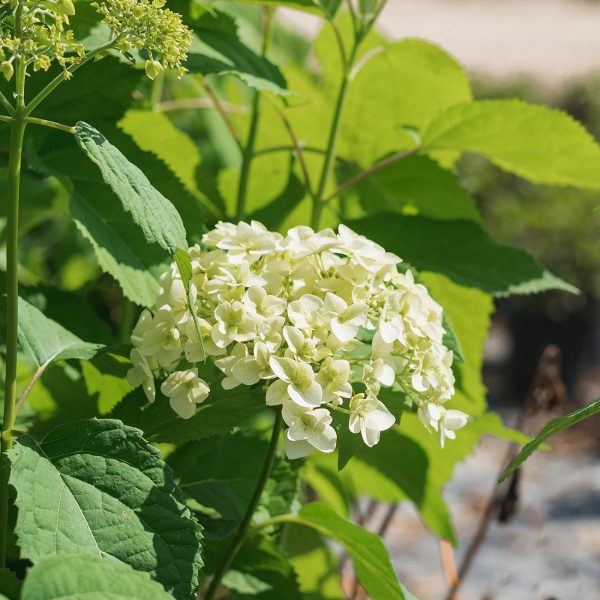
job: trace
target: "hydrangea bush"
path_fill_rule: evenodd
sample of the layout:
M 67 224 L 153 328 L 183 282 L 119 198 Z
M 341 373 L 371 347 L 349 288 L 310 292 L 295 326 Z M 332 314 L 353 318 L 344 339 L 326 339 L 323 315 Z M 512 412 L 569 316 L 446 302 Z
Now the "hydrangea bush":
M 332 410 L 349 414 L 349 428 L 369 446 L 377 444 L 381 432 L 393 426 L 396 418 L 377 397 L 382 386 L 392 387 L 405 395 L 407 404 L 416 406 L 424 426 L 438 432 L 441 445 L 467 422 L 467 414 L 444 407 L 454 394 L 453 353 L 444 346 L 443 309 L 415 279 L 411 270 L 399 271 L 400 258 L 341 224 L 337 234 L 331 228 L 317 232 L 306 226 L 294 227 L 285 236 L 267 230 L 260 222 L 221 223 L 203 236 L 201 244 L 190 249 L 193 273 L 191 281 L 195 318 L 189 307 L 185 287 L 175 263 L 160 278 L 161 290 L 152 312 L 144 309 L 132 335 L 131 369 L 127 378 L 132 385 L 142 385 L 150 403 L 155 400 L 155 378 L 166 376 L 160 387 L 179 416 L 189 419 L 210 391 L 208 384 L 197 374 L 209 357 L 224 374 L 221 384 L 225 389 L 263 384 L 267 406 L 281 406 L 285 425 L 286 452 L 289 458 L 304 457 L 314 449 L 330 453 L 336 448 L 336 433 L 332 425 Z
M 434 536 L 457 540 L 442 491 L 454 468 L 485 432 L 515 437 L 487 407 L 481 377 L 482 351 L 493 295 L 573 288 L 546 271 L 525 252 L 496 243 L 486 232 L 474 203 L 452 169 L 462 152 L 478 152 L 505 170 L 537 182 L 600 189 L 600 149 L 582 127 L 560 112 L 516 101 L 474 101 L 464 70 L 443 49 L 423 40 L 388 41 L 373 29 L 386 1 L 266 0 L 247 12 L 197 0 L 0 0 L 0 183 L 6 182 L 6 217 L 3 224 L 6 317 L 0 340 L 5 361 L 0 466 L 0 596 L 23 600 L 89 596 L 189 600 L 259 596 L 265 600 L 343 597 L 339 558 L 323 536 L 344 546 L 367 596 L 376 600 L 413 598 L 398 579 L 381 538 L 351 521 L 362 495 L 395 503 L 410 500 Z M 271 31 L 279 4 L 320 14 L 325 25 L 314 44 Z M 263 43 L 246 45 L 253 30 Z

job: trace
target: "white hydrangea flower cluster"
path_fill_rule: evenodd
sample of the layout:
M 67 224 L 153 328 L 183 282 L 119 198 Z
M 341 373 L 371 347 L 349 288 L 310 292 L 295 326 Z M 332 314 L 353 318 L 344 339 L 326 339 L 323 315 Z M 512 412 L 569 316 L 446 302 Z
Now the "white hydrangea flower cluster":
M 173 410 L 186 419 L 209 394 L 209 386 L 198 374 L 198 366 L 209 356 L 224 375 L 222 386 L 226 389 L 265 382 L 267 405 L 280 406 L 287 429 L 285 433 L 287 456 L 293 458 L 305 456 L 315 449 L 330 453 L 336 448 L 336 432 L 332 426 L 332 411 L 348 413 L 350 431 L 361 435 L 367 446 L 378 443 L 381 432 L 395 425 L 395 418 L 378 396 L 383 385 L 405 393 L 407 401 L 417 406 L 423 425 L 438 432 L 441 445 L 468 421 L 464 413 L 444 407 L 454 394 L 453 355 L 443 344 L 442 310 L 422 285 L 415 282 L 410 269 L 403 273 L 396 268 L 402 259 L 341 224 L 337 234 L 331 228 L 318 232 L 303 226 L 292 228 L 285 237 L 255 222 L 221 223 L 202 237 L 202 245 L 190 249 L 193 272 L 191 290 L 198 322 L 191 315 L 185 288 L 175 264 L 160 278 L 161 290 L 153 311 L 144 310 L 133 332 L 132 368 L 127 376 L 132 385 L 142 385 L 150 402 L 155 400 L 155 379 L 166 376 L 160 390 L 169 398 Z

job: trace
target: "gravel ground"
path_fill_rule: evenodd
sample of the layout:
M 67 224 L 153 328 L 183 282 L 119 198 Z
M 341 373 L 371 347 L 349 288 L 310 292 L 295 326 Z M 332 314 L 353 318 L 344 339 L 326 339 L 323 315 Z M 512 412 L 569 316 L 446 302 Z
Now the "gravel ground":
M 521 482 L 520 501 L 517 513 L 507 525 L 493 522 L 460 593 L 461 600 L 599 600 L 600 593 L 600 455 L 582 454 L 578 449 L 587 447 L 585 438 L 580 445 L 573 437 L 586 438 L 592 433 L 589 426 L 559 438 L 553 453 L 536 453 L 525 465 Z M 422 526 L 410 506 L 402 506 L 384 538 L 400 576 L 421 600 L 443 600 L 446 589 L 442 573 L 437 542 Z M 454 516 L 459 539 L 457 558 L 458 563 L 472 537 L 506 451 L 506 443 L 491 438 L 484 441 L 475 454 L 457 468 L 455 478 L 446 490 L 446 498 Z M 593 432 L 598 431 L 596 422 Z

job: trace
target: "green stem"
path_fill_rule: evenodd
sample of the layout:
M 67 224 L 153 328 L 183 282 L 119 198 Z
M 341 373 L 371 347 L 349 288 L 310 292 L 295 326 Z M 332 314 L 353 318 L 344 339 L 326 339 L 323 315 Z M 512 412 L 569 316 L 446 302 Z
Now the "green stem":
M 10 473 L 10 464 L 6 453 L 13 447 L 13 432 L 15 420 L 16 383 L 17 375 L 18 311 L 18 244 L 20 185 L 20 177 L 23 142 L 26 123 L 24 111 L 25 65 L 21 58 L 17 56 L 16 67 L 16 108 L 11 127 L 8 174 L 6 244 L 6 350 L 5 373 L 5 391 L 2 430 L 0 438 L 0 568 L 5 567 L 8 541 L 8 485 Z M 21 33 L 22 4 L 18 4 L 15 16 L 15 31 L 18 37 Z
M 14 108 L 7 98 L 6 98 L 2 92 L 0 92 L 0 103 L 3 106 L 10 116 L 13 116 L 15 112 Z
M 246 537 L 258 504 L 267 482 L 275 459 L 279 436 L 282 426 L 282 419 L 281 410 L 278 409 L 274 423 L 270 442 L 269 446 L 260 477 L 244 517 L 228 548 L 224 557 L 217 569 L 206 593 L 203 600 L 212 600 L 214 597 L 224 576 L 228 570 L 237 553 L 241 547 Z
M 27 117 L 26 120 L 27 123 L 35 124 L 64 131 L 71 134 L 75 134 L 76 130 L 75 127 L 66 125 L 45 119 L 38 118 L 32 117 Z
M 312 229 L 319 230 L 321 215 L 325 190 L 335 161 L 337 140 L 350 79 L 349 75 L 352 68 L 360 40 L 356 40 L 345 69 L 339 91 L 336 103 L 321 174 L 320 179 L 313 203 L 311 222 Z
M 246 143 L 242 155 L 242 161 L 236 204 L 236 220 L 243 220 L 245 213 L 245 206 L 251 166 L 253 158 L 260 114 L 261 94 L 257 89 L 254 94 L 251 112 L 251 118 L 250 127 Z M 272 11 L 268 8 L 264 8 L 263 16 L 264 20 L 263 25 L 263 42 L 261 56 L 265 56 L 269 48 L 272 18 Z

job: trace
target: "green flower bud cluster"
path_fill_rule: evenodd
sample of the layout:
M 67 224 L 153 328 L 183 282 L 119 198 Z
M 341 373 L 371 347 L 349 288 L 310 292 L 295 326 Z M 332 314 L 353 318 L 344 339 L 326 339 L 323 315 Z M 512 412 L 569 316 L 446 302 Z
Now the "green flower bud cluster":
M 84 53 L 83 45 L 75 41 L 73 33 L 69 28 L 69 16 L 76 12 L 72 0 L 0 0 L 0 63 L 0 73 L 9 81 L 14 75 L 14 62 L 18 55 L 25 63 L 26 67 L 31 66 L 34 71 L 48 70 L 54 60 L 64 67 L 80 60 Z M 20 33 L 15 30 L 17 21 L 20 22 Z M 20 18 L 17 20 L 17 10 Z
M 187 59 L 187 50 L 191 42 L 191 31 L 182 23 L 181 16 L 164 7 L 165 0 L 105 0 L 91 3 L 103 17 L 103 22 L 109 26 L 116 38 L 116 48 L 124 53 L 134 49 L 147 51 L 150 56 L 145 65 L 146 75 L 153 80 L 164 69 L 171 68 L 176 69 L 180 78 L 187 70 L 181 65 Z

